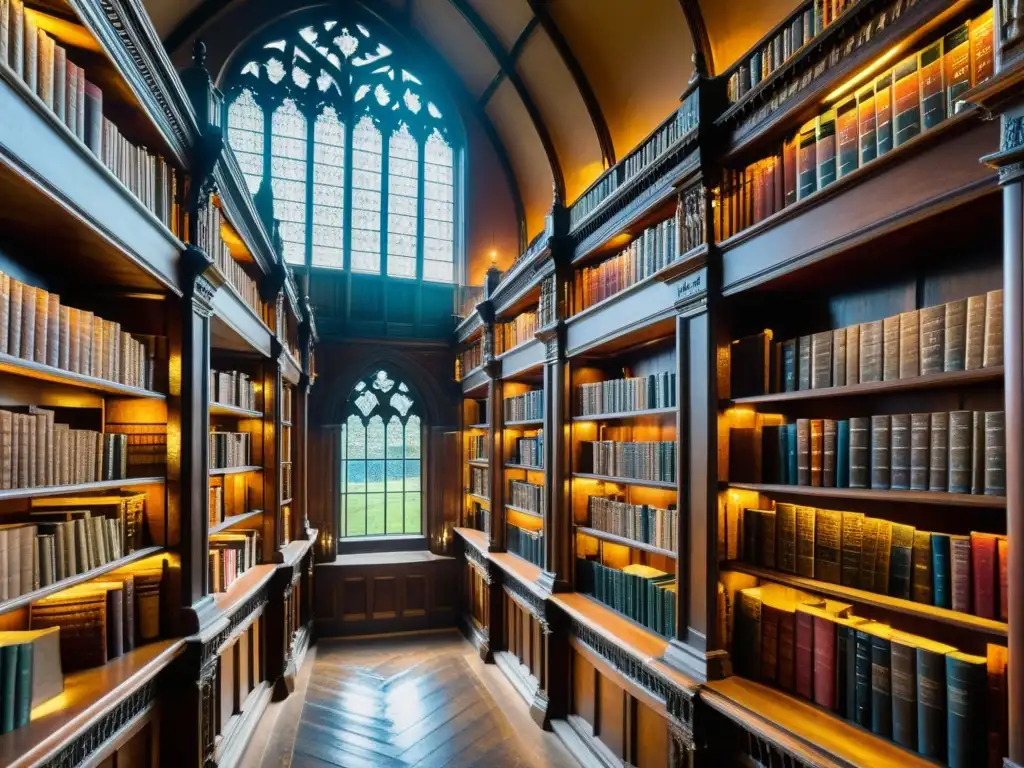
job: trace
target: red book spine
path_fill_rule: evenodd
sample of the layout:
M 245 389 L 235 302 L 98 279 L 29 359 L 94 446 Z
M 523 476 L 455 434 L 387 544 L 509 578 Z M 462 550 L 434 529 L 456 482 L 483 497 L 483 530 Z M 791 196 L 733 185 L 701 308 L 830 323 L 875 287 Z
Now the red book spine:
M 1004 622 L 1008 620 L 1008 538 L 1001 536 L 997 539 L 999 603 L 999 619 Z
M 762 679 L 766 682 L 774 683 L 777 677 L 778 671 L 779 610 L 768 605 L 763 605 L 762 612 L 762 630 L 761 665 Z
M 834 623 L 829 619 L 815 616 L 813 621 L 814 645 L 813 653 L 814 665 L 817 671 L 813 681 L 815 703 L 831 710 L 836 710 L 835 652 L 836 636 L 836 629 Z
M 777 649 L 778 663 L 777 683 L 784 690 L 793 692 L 795 684 L 795 635 L 796 631 L 795 620 L 795 613 L 780 610 L 778 620 L 778 645 Z
M 992 535 L 971 532 L 971 548 L 973 579 L 973 592 L 974 614 L 979 617 L 995 619 L 996 591 L 996 538 Z
M 801 696 L 809 700 L 813 699 L 814 665 L 814 628 L 813 617 L 808 613 L 797 612 L 795 621 L 796 631 L 795 650 L 796 648 L 795 659 L 796 669 L 795 674 L 796 692 Z

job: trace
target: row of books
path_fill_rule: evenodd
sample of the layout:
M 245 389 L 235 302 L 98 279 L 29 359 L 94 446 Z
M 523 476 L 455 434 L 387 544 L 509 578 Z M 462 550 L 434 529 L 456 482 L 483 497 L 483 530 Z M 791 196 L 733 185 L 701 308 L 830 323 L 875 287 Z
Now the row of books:
M 1006 620 L 1008 600 L 1007 583 L 1008 540 L 1006 536 L 979 532 L 957 535 L 918 530 L 914 526 L 873 518 L 861 513 L 819 509 L 778 502 L 773 509 L 751 509 L 732 504 L 726 506 L 725 541 L 720 543 L 726 557 L 770 569 L 991 619 Z
M 498 355 L 510 350 L 519 345 L 535 339 L 535 333 L 537 326 L 537 314 L 533 312 L 522 312 L 510 321 L 496 323 L 494 329 L 494 336 L 495 354 Z
M 503 405 L 503 417 L 506 422 L 542 419 L 544 412 L 544 390 L 533 390 L 520 395 L 504 398 Z
M 673 116 L 621 162 L 625 182 L 638 175 L 645 169 L 654 163 L 671 147 L 697 127 L 699 120 L 698 99 L 691 94 L 684 100 Z
M 488 459 L 488 448 L 487 450 L 488 439 L 486 435 L 478 435 L 466 434 L 466 458 L 470 460 Z
M 210 374 L 210 397 L 212 402 L 252 410 L 258 410 L 255 384 L 249 374 L 237 371 L 219 371 L 211 369 Z M 283 410 L 283 414 L 289 414 L 290 410 Z
M 509 496 L 507 503 L 520 509 L 543 515 L 546 507 L 545 490 L 543 485 L 517 480 L 509 480 Z
M 484 532 L 486 534 L 490 534 L 490 512 L 475 501 L 471 503 L 470 508 L 466 514 L 465 524 L 470 528 Z
M 211 485 L 209 489 L 209 525 L 213 527 L 223 522 L 226 518 L 247 513 L 250 509 L 250 499 L 247 484 L 243 483 L 226 482 L 218 485 Z
M 513 455 L 508 459 L 512 463 L 539 469 L 543 468 L 543 450 L 544 446 L 543 429 L 538 429 L 534 437 L 515 438 Z
M 924 375 L 995 367 L 1003 364 L 1003 290 L 998 290 L 888 317 L 884 319 L 775 342 L 771 330 L 766 330 L 733 342 L 731 348 L 730 384 L 733 397 L 755 396 L 773 392 L 799 391 L 873 382 L 909 379 Z
M 823 419 L 797 419 L 795 423 L 762 427 L 760 445 L 757 440 L 757 428 L 730 428 L 729 473 L 730 481 L 820 487 L 888 489 L 1005 496 L 1005 413 L 1001 411 L 954 411 L 912 414 L 880 415 L 839 420 Z
M 210 202 L 199 215 L 197 230 L 197 245 L 204 249 L 226 280 L 234 289 L 239 296 L 260 318 L 264 320 L 264 308 L 259 291 L 259 285 L 233 257 L 229 246 L 222 236 L 221 231 L 224 221 L 220 208 Z
M 644 504 L 632 504 L 625 501 L 596 496 L 589 496 L 587 504 L 589 527 L 604 532 L 674 552 L 677 552 L 678 534 L 678 512 L 674 505 L 666 509 Z
M 950 646 L 854 615 L 850 604 L 806 596 L 776 585 L 768 584 L 739 590 L 736 600 L 731 659 L 737 673 L 787 690 L 930 759 L 957 768 L 991 765 L 996 752 L 1000 765 L 1006 739 L 1007 707 L 1006 671 L 1007 653 L 1005 646 L 988 645 L 987 656 L 968 655 Z
M 944 121 L 962 108 L 961 96 L 970 88 L 993 75 L 993 17 L 991 8 L 979 17 L 961 25 L 942 38 L 904 58 L 892 68 L 839 101 L 833 107 L 804 125 L 782 148 L 781 153 L 750 165 L 744 171 L 728 174 L 720 190 L 719 231 L 724 239 L 825 187 Z
M 482 342 L 477 342 L 472 345 L 458 354 L 456 358 L 456 368 L 455 377 L 457 381 L 461 381 L 471 372 L 483 365 L 483 347 Z
M 251 437 L 249 433 L 241 432 L 211 431 L 209 435 L 210 445 L 210 469 L 217 469 L 251 466 Z
M 0 272 L 0 353 L 61 369 L 117 383 L 148 389 L 153 387 L 154 358 L 164 342 L 152 336 L 136 337 L 123 331 L 120 324 L 102 319 L 91 312 L 75 309 L 61 304 L 59 295 L 27 284 Z
M 675 483 L 676 441 L 655 441 L 633 442 L 605 440 L 605 441 L 581 441 L 580 472 L 629 479 Z
M 129 423 L 106 421 L 105 428 L 107 433 L 127 436 L 127 477 L 156 477 L 165 475 L 167 456 L 167 422 L 139 423 Z
M 23 0 L 0 0 L 0 63 L 10 68 L 43 102 L 161 222 L 180 237 L 180 210 L 178 200 L 178 174 L 162 157 L 151 155 L 144 148 L 133 145 L 122 136 L 114 124 L 103 116 L 103 91 L 86 78 L 86 71 L 68 59 L 68 50 L 40 27 L 48 22 L 63 23 L 32 9 L 25 8 Z
M 618 189 L 620 181 L 617 166 L 601 177 L 582 195 L 569 208 L 570 229 L 574 229 L 594 211 L 598 209 L 603 202 Z
M 537 313 L 537 326 L 544 329 L 557 321 L 557 299 L 556 280 L 555 276 L 550 276 L 541 280 L 539 302 Z
M 575 290 L 574 311 L 580 312 L 655 274 L 679 258 L 679 224 L 677 214 L 645 230 L 620 252 L 596 265 L 578 271 L 574 282 Z
M 595 560 L 576 558 L 577 590 L 594 598 L 662 636 L 671 637 L 675 630 L 675 607 L 676 581 L 674 575 L 646 565 L 632 564 L 620 569 L 608 567 Z
M 0 411 L 0 489 L 37 488 L 123 479 L 127 477 L 128 435 L 103 433 L 95 430 L 73 429 L 68 425 L 54 423 L 55 411 L 34 406 L 24 406 L 21 412 L 5 409 Z
M 64 673 L 101 666 L 141 645 L 157 640 L 161 636 L 160 598 L 166 565 L 154 568 L 137 569 L 130 573 L 108 574 L 95 581 L 72 587 L 32 603 L 29 610 L 30 629 L 37 630 L 59 627 L 60 665 Z
M 849 8 L 855 5 L 857 0 L 816 0 L 801 12 L 797 13 L 777 34 L 754 51 L 738 65 L 727 81 L 727 93 L 730 103 L 736 102 L 750 90 L 782 66 L 806 44 L 810 42 Z
M 625 413 L 641 410 L 672 407 L 676 407 L 676 372 L 664 371 L 660 373 L 634 377 L 628 375 L 624 378 L 581 384 L 578 389 L 579 415 L 584 416 L 612 413 Z
M 469 491 L 473 494 L 485 498 L 490 498 L 489 487 L 489 475 L 487 469 L 478 467 L 470 467 L 470 482 Z
M 542 530 L 535 531 L 522 528 L 506 522 L 506 549 L 539 567 L 544 567 L 544 534 Z
M 224 593 L 246 571 L 262 562 L 261 538 L 258 530 L 233 530 L 235 531 L 215 534 L 209 537 L 209 576 L 210 588 L 213 593 Z

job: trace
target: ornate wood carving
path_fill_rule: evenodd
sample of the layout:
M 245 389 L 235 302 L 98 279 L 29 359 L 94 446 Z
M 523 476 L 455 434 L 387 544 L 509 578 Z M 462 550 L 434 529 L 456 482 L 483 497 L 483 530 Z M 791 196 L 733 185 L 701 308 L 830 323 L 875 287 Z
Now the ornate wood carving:
M 464 551 L 467 561 L 480 576 L 484 583 L 491 585 L 493 581 L 490 571 L 490 562 L 485 555 L 476 549 L 473 545 L 468 542 L 464 542 Z
M 547 602 L 539 596 L 513 578 L 507 577 L 503 579 L 502 584 L 507 594 L 518 604 L 530 613 L 537 621 L 545 635 L 551 634 L 551 627 L 547 611 Z

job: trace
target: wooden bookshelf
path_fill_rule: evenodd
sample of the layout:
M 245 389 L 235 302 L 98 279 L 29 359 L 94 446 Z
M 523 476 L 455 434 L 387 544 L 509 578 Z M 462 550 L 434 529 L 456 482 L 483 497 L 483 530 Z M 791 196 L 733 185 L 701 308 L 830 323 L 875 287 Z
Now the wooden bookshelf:
M 260 411 L 252 409 L 248 409 L 237 406 L 224 404 L 215 402 L 210 402 L 210 414 L 220 416 L 231 416 L 241 418 L 255 418 L 262 419 L 264 414 Z
M 152 485 L 165 485 L 165 477 L 141 477 L 67 485 L 51 486 L 44 486 L 33 488 L 19 488 L 0 491 L 0 500 L 26 499 L 79 494 L 95 493 L 104 491 Z
M 674 407 L 664 407 L 625 412 L 612 412 L 589 415 L 580 415 L 572 417 L 572 421 L 577 422 L 600 421 L 624 421 L 646 417 L 675 416 L 679 410 Z
M 674 559 L 678 557 L 676 553 L 670 550 L 662 548 L 643 542 L 585 526 L 575 525 L 576 534 L 581 534 L 612 543 L 617 544 L 644 551 L 665 556 Z
M 514 512 L 543 520 L 544 516 L 542 513 L 529 510 L 506 503 L 505 508 Z
M 99 393 L 125 397 L 166 400 L 165 394 L 142 388 L 131 386 L 86 375 L 15 357 L 8 354 L 0 354 L 0 371 L 29 379 L 65 385 Z
M 209 534 L 214 534 L 229 529 L 238 524 L 247 521 L 252 520 L 263 515 L 264 510 L 260 509 L 255 509 L 244 513 L 227 516 L 219 523 L 209 529 Z
M 262 472 L 264 468 L 262 466 L 252 465 L 245 465 L 247 466 L 210 469 L 208 473 L 212 476 L 217 476 L 258 472 Z
M 637 486 L 653 488 L 660 488 L 674 490 L 678 487 L 675 482 L 633 479 L 587 473 L 576 472 L 572 474 L 573 478 L 592 480 L 611 483 L 628 486 Z
M 543 419 L 525 419 L 527 420 L 506 421 L 503 425 L 507 428 L 522 428 L 543 427 Z
M 512 470 L 524 470 L 528 472 L 543 472 L 545 467 L 525 464 L 505 463 L 504 468 Z
M 975 494 L 960 494 L 940 492 L 870 489 L 835 488 L 789 485 L 746 483 L 728 483 L 729 488 L 754 491 L 770 495 L 784 495 L 810 497 L 829 499 L 853 499 L 885 502 L 936 505 L 981 508 L 1005 508 L 1007 503 L 1006 497 Z
M 640 625 L 590 596 L 577 592 L 552 594 L 551 601 L 571 617 L 580 621 L 596 631 L 611 643 L 640 658 L 651 659 L 659 659 L 664 655 L 668 645 L 668 640 Z

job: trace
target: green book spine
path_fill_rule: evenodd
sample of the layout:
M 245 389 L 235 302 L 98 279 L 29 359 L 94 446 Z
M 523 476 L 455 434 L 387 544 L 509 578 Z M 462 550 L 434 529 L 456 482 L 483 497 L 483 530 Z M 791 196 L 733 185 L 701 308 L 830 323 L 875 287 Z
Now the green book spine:
M 854 721 L 863 727 L 870 728 L 872 724 L 872 677 L 871 636 L 868 632 L 856 631 L 855 640 L 855 704 Z
M 855 644 L 854 630 L 849 626 L 840 623 L 837 627 L 836 669 L 837 694 L 836 699 L 838 706 L 838 711 L 841 716 L 849 718 L 855 709 L 851 704 L 850 699 L 851 693 L 855 688 L 855 681 L 851 682 L 853 675 L 848 650 L 850 646 Z
M 18 647 L 14 645 L 0 647 L 0 733 L 8 733 L 15 729 L 16 691 L 18 664 Z
M 893 722 L 892 710 L 891 671 L 891 644 L 888 638 L 871 635 L 871 728 L 874 733 L 891 739 Z
M 916 651 L 917 712 L 918 739 L 917 750 L 922 756 L 945 763 L 947 741 L 946 736 L 946 662 L 944 654 L 918 647 Z
M 796 423 L 785 424 L 786 437 L 787 483 L 793 485 L 797 484 L 798 464 L 797 427 Z
M 950 768 L 965 768 L 978 765 L 986 753 L 987 699 L 987 658 L 959 653 L 951 653 L 946 655 L 947 711 L 947 760 Z
M 917 685 L 916 672 L 917 660 L 916 647 L 894 640 L 891 643 L 892 728 L 892 737 L 895 742 L 910 749 L 916 749 L 918 743 L 917 728 Z
M 857 721 L 857 633 L 854 627 L 840 626 L 839 631 L 840 649 L 845 655 L 843 670 L 846 679 L 844 688 L 845 700 L 840 699 L 841 712 L 846 719 L 853 721 Z M 845 630 L 846 636 L 845 644 L 843 642 L 843 634 Z
M 930 542 L 931 552 L 933 595 L 934 606 L 951 609 L 951 595 L 950 540 L 949 535 L 938 533 L 932 533 Z
M 836 464 L 836 487 L 843 488 L 849 487 L 850 453 L 850 423 L 848 419 L 838 421 L 837 429 Z
M 32 695 L 32 676 L 34 647 L 30 642 L 15 646 L 17 653 L 17 678 L 15 688 L 15 706 L 14 727 L 19 728 L 28 725 L 30 718 Z

